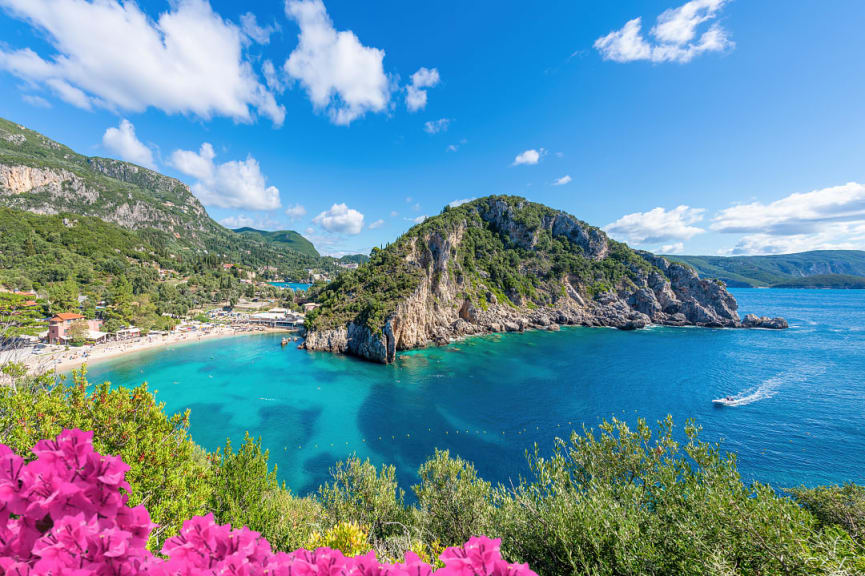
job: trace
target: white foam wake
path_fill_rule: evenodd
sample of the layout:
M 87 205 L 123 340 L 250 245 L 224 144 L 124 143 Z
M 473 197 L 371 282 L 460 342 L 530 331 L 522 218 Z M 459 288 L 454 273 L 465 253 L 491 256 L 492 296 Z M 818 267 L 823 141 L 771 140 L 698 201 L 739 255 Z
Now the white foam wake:
M 733 396 L 713 400 L 714 403 L 733 407 L 746 405 L 773 397 L 781 386 L 788 384 L 802 382 L 813 376 L 823 373 L 825 368 L 817 366 L 812 366 L 808 367 L 785 371 L 767 379 L 757 386 L 745 390 Z

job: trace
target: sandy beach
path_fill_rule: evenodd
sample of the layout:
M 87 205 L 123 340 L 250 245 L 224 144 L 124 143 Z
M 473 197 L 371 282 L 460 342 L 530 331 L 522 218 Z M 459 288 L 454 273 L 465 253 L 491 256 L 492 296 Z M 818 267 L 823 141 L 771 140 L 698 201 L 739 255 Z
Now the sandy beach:
M 272 332 L 291 333 L 287 330 L 261 327 L 216 326 L 207 329 L 178 332 L 172 332 L 166 335 L 144 336 L 133 340 L 108 342 L 102 344 L 88 345 L 76 348 L 57 346 L 49 346 L 39 350 L 28 348 L 4 352 L 4 358 L 0 358 L 0 363 L 11 361 L 20 362 L 26 365 L 30 371 L 35 373 L 54 370 L 58 373 L 64 373 L 80 367 L 84 364 L 90 365 L 129 354 L 172 345 L 197 342 L 213 339 Z

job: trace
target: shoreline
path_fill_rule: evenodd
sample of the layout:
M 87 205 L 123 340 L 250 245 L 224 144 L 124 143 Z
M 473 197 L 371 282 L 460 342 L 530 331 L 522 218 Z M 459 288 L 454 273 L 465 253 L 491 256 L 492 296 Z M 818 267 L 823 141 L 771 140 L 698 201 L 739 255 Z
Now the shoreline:
M 182 344 L 195 343 L 223 338 L 272 333 L 280 333 L 291 334 L 295 331 L 279 328 L 267 328 L 263 327 L 249 328 L 221 327 L 205 332 L 197 331 L 155 336 L 145 336 L 133 341 L 119 341 L 67 349 L 62 349 L 41 354 L 31 353 L 20 361 L 24 363 L 30 372 L 38 373 L 53 370 L 57 374 L 67 373 L 85 364 L 89 366 L 136 353 Z

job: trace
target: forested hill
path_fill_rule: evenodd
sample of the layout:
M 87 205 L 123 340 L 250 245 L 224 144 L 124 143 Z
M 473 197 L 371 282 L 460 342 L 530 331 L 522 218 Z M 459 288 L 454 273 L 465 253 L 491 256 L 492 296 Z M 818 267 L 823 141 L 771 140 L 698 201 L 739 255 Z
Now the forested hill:
M 865 251 L 849 250 L 823 250 L 781 255 L 755 256 L 664 256 L 668 259 L 686 263 L 694 268 L 701 277 L 721 279 L 730 287 L 814 287 L 861 288 L 865 287 Z
M 213 221 L 188 186 L 178 180 L 127 162 L 84 156 L 40 134 L 0 118 L 0 290 L 35 290 L 47 313 L 76 309 L 92 316 L 97 303 L 107 302 L 115 325 L 134 323 L 145 327 L 162 325 L 166 314 L 179 315 L 214 303 L 261 295 L 262 280 L 288 278 L 302 282 L 312 277 L 309 271 L 333 272 L 339 269 L 334 259 L 320 257 L 310 244 L 299 249 L 285 243 L 233 232 Z
M 257 235 L 237 234 L 213 221 L 187 185 L 178 180 L 127 162 L 81 155 L 67 147 L 24 127 L 0 118 L 0 205 L 42 216 L 67 214 L 93 217 L 137 233 L 143 242 L 158 252 L 163 251 L 188 260 L 215 254 L 222 261 L 252 266 L 270 266 L 290 275 L 310 268 L 334 265 L 321 261 L 313 246 L 299 235 L 293 244 L 273 241 Z
M 236 233 L 253 238 L 259 239 L 266 242 L 283 246 L 305 255 L 317 257 L 321 256 L 312 243 L 298 232 L 291 230 L 269 231 L 265 231 L 247 227 L 232 230 Z
M 321 306 L 307 316 L 305 348 L 349 353 L 380 362 L 393 362 L 396 351 L 445 342 L 464 335 L 538 328 L 556 329 L 562 324 L 605 326 L 632 329 L 654 324 L 740 327 L 736 301 L 720 283 L 700 280 L 692 269 L 628 247 L 607 237 L 604 232 L 564 212 L 514 196 L 488 196 L 444 211 L 416 226 L 384 249 L 374 249 L 369 261 L 352 272 L 343 273 L 327 286 L 313 288 L 312 295 Z

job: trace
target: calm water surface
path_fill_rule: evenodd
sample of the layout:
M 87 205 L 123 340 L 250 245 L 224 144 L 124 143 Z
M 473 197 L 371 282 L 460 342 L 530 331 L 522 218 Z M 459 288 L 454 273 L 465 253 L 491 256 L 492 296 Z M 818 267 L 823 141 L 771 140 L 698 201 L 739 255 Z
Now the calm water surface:
M 282 288 L 288 288 L 294 291 L 307 291 L 312 284 L 289 282 L 270 282 L 271 285 Z
M 90 367 L 90 380 L 129 386 L 147 381 L 170 412 L 191 408 L 191 434 L 196 441 L 213 450 L 229 437 L 240 441 L 245 430 L 261 436 L 284 480 L 296 491 L 306 492 L 326 479 L 329 466 L 352 453 L 397 466 L 404 487 L 414 482 L 416 468 L 436 447 L 447 448 L 475 462 L 484 478 L 503 482 L 526 471 L 524 451 L 536 441 L 544 449 L 571 427 L 592 426 L 613 415 L 633 422 L 638 415 L 653 421 L 671 413 L 678 425 L 693 417 L 703 428 L 703 438 L 723 441 L 724 448 L 738 453 L 743 476 L 781 486 L 851 481 L 865 484 L 865 291 L 733 289 L 741 311 L 786 316 L 792 327 L 787 331 L 654 328 L 629 333 L 610 329 L 568 328 L 556 333 L 537 332 L 473 338 L 444 347 L 402 354 L 394 366 L 382 366 L 324 353 L 310 353 L 279 345 L 280 335 L 238 337 L 147 352 Z M 711 399 L 735 394 L 738 406 L 715 407 Z

